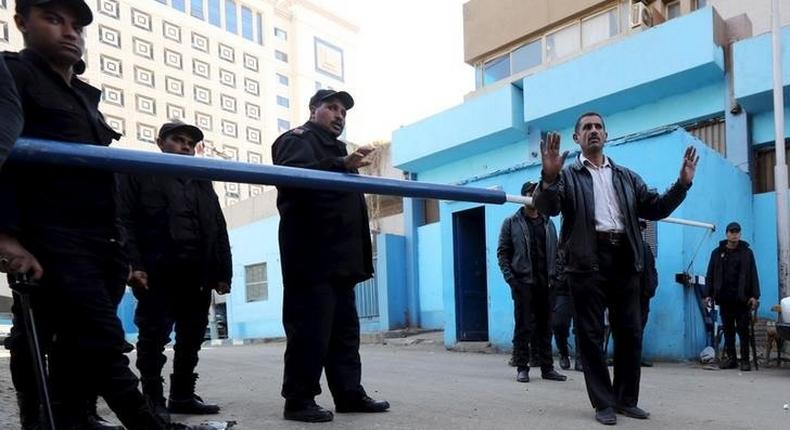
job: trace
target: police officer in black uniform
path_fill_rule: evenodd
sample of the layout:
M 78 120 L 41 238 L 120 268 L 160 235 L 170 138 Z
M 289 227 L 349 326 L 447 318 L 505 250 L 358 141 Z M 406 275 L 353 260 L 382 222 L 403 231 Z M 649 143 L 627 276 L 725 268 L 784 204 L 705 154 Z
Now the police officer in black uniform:
M 22 128 L 23 123 L 22 112 L 14 84 L 5 64 L 4 60 L 0 56 L 0 112 L 4 112 L 0 119 L 0 167 L 1 169 Z
M 323 369 L 338 412 L 383 412 L 389 408 L 389 402 L 370 399 L 361 385 L 361 363 L 359 353 L 359 322 L 355 302 L 354 288 L 356 284 L 372 277 L 372 250 L 367 210 L 363 194 L 354 192 L 303 189 L 281 186 L 278 190 L 278 209 L 280 214 L 279 241 L 284 287 L 283 322 L 287 338 L 282 396 L 286 399 L 283 417 L 290 420 L 317 422 L 333 420 L 333 413 L 315 404 L 314 397 L 321 392 L 319 381 Z M 372 152 L 371 148 L 363 147 L 348 155 L 345 143 L 338 139 L 345 126 L 346 111 L 354 106 L 354 101 L 348 93 L 325 89 L 317 92 L 310 100 L 310 120 L 303 125 L 280 136 L 272 145 L 273 164 L 345 173 L 357 173 L 357 168 L 370 164 L 364 158 Z
M 166 418 L 161 372 L 166 360 L 164 349 L 174 328 L 176 338 L 168 408 L 171 413 L 196 414 L 217 414 L 220 408 L 216 405 L 206 404 L 194 393 L 198 375 L 194 372 L 207 326 L 212 289 L 223 295 L 229 292 L 232 274 L 231 256 L 225 220 L 211 182 L 187 178 L 146 175 L 119 175 L 119 215 L 133 272 L 130 282 L 138 301 L 134 320 L 139 330 L 137 348 L 137 367 L 140 372 L 143 392 L 153 403 L 157 412 Z M 161 126 L 156 144 L 164 153 L 194 156 L 196 145 L 203 140 L 203 134 L 198 127 L 175 121 Z
M 86 401 L 100 393 L 127 429 L 143 430 L 172 428 L 154 415 L 137 388 L 138 380 L 129 367 L 123 329 L 115 311 L 129 273 L 116 222 L 114 175 L 110 172 L 87 168 L 29 165 L 6 165 L 0 175 L 0 201 L 4 202 L 0 216 L 0 247 L 3 272 L 30 273 L 40 284 L 30 297 L 37 312 L 39 334 L 47 354 L 56 426 L 61 429 L 86 428 Z M 92 20 L 92 13 L 83 0 L 17 0 L 15 21 L 24 38 L 26 49 L 18 53 L 3 53 L 5 61 L 14 80 L 24 112 L 23 136 L 93 145 L 106 146 L 120 136 L 105 123 L 98 109 L 100 91 L 77 78 L 85 66 L 81 59 L 84 48 L 84 29 Z M 22 428 L 38 428 L 39 399 L 19 307 L 14 303 L 14 327 L 7 346 L 10 350 L 12 379 L 18 395 Z

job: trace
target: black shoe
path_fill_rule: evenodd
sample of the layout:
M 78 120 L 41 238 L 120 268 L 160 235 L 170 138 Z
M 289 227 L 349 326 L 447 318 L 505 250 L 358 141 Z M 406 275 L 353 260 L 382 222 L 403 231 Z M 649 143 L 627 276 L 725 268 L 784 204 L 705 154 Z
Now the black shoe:
M 195 387 L 198 374 L 190 374 L 182 375 L 172 374 L 170 392 L 167 408 L 170 413 L 202 415 L 209 415 L 218 414 L 221 408 L 217 405 L 204 403 L 201 397 L 195 394 Z
M 749 361 L 747 360 L 742 360 L 740 366 L 740 370 L 743 371 L 751 371 L 751 366 Z
M 576 359 L 574 363 L 574 370 L 576 371 L 583 372 L 583 367 L 580 360 L 578 359 Z
M 86 417 L 85 422 L 82 428 L 86 430 L 124 430 L 124 427 L 119 425 L 115 425 L 105 420 L 97 414 L 91 414 Z
M 335 411 L 338 413 L 351 413 L 355 412 L 364 413 L 374 413 L 385 412 L 390 408 L 390 404 L 386 401 L 378 401 L 371 398 L 364 394 L 363 396 L 355 400 L 347 401 L 349 400 L 339 401 L 335 401 Z
M 615 425 L 617 422 L 617 418 L 614 409 L 611 407 L 607 407 L 596 411 L 595 418 L 598 422 L 604 425 Z
M 555 370 L 551 369 L 546 371 L 542 372 L 542 379 L 544 379 L 554 381 L 566 381 L 567 377 L 566 376 L 559 373 Z
M 529 368 L 527 367 L 519 367 L 517 371 L 517 376 L 516 378 L 517 382 L 526 383 L 530 382 L 529 373 Z
M 559 362 L 561 369 L 566 370 L 570 369 L 570 360 L 568 356 L 561 356 Z
M 170 423 L 170 416 L 166 405 L 166 401 L 163 394 L 163 379 L 160 377 L 143 377 L 141 380 L 142 391 L 145 397 L 151 411 L 165 423 Z
M 305 422 L 325 422 L 332 421 L 334 416 L 332 412 L 321 407 L 312 400 L 308 401 L 302 401 L 286 400 L 283 415 L 285 420 L 289 420 Z
M 736 360 L 731 358 L 727 358 L 719 364 L 719 368 L 722 369 L 734 369 L 738 368 L 738 365 Z
M 640 364 L 642 368 L 643 367 L 653 367 L 653 363 L 647 360 L 642 360 Z
M 616 412 L 631 418 L 640 419 L 647 419 L 650 415 L 650 413 L 636 406 L 615 406 Z

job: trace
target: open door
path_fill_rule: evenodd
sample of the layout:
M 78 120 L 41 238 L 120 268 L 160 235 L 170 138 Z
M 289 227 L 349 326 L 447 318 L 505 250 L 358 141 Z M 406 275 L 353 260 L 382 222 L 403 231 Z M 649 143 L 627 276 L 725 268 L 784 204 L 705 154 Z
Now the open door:
M 456 327 L 458 341 L 488 341 L 486 248 L 485 241 L 485 213 L 483 207 L 453 213 L 455 298 L 456 306 Z

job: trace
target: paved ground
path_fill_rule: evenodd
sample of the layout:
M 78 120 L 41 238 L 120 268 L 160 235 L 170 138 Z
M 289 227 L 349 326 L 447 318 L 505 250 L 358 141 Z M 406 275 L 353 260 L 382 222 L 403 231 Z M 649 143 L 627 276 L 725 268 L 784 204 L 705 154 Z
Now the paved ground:
M 604 428 L 594 422 L 580 373 L 568 371 L 569 381 L 562 383 L 543 381 L 534 373 L 532 383 L 521 384 L 514 382 L 515 370 L 506 365 L 508 356 L 500 354 L 462 353 L 446 351 L 437 339 L 429 336 L 421 342 L 390 340 L 388 345 L 362 345 L 364 384 L 373 397 L 390 400 L 393 409 L 384 415 L 338 414 L 333 423 L 307 425 L 281 420 L 282 399 L 278 395 L 281 382 L 283 343 L 242 346 L 224 346 L 204 349 L 200 366 L 199 392 L 208 400 L 221 402 L 223 409 L 222 419 L 239 421 L 238 429 L 456 429 L 573 429 Z M 790 411 L 783 409 L 783 405 L 790 402 L 790 369 L 771 369 L 742 373 L 735 371 L 709 371 L 687 364 L 660 364 L 655 367 L 644 369 L 640 405 L 653 413 L 651 420 L 641 421 L 620 417 L 618 427 L 623 428 L 646 429 L 790 429 Z M 13 395 L 8 374 L 7 358 L 0 358 L 0 429 L 17 428 Z M 317 401 L 326 407 L 332 408 L 331 399 L 325 392 Z M 200 421 L 189 417 L 190 422 Z

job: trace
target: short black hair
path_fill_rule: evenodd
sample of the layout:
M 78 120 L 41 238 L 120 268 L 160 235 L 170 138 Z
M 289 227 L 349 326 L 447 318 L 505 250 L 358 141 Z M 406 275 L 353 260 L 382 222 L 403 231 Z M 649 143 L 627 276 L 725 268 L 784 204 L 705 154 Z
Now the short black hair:
M 578 133 L 581 122 L 582 119 L 589 116 L 596 116 L 600 119 L 604 129 L 605 131 L 606 127 L 606 126 L 602 115 L 597 112 L 590 111 L 582 114 L 578 117 L 576 122 L 575 124 L 574 133 Z

